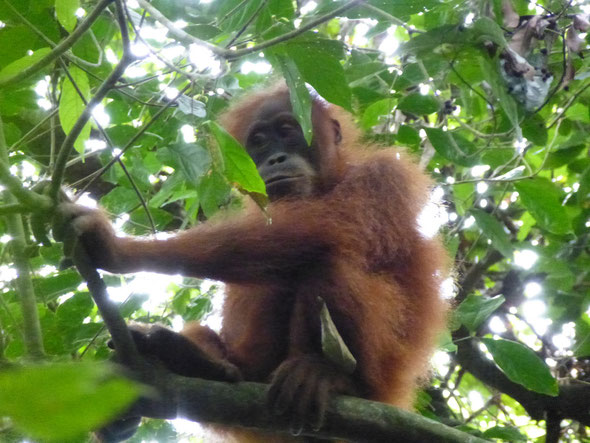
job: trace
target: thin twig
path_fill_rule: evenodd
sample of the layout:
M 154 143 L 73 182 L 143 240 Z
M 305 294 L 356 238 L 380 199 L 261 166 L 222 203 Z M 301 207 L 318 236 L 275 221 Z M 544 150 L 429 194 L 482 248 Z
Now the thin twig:
M 89 186 L 90 186 L 116 163 L 118 158 L 120 158 L 147 130 L 163 113 L 167 109 L 175 103 L 193 84 L 188 84 L 171 100 L 155 114 L 126 144 L 114 158 L 109 163 L 99 170 L 94 173 L 92 179 L 87 183 L 85 187 L 78 192 L 78 194 L 84 193 Z
M 75 141 L 90 118 L 93 109 L 108 93 L 124 73 L 125 70 L 134 59 L 130 52 L 129 45 L 129 38 L 124 15 L 118 13 L 117 17 L 123 42 L 123 56 L 115 68 L 107 78 L 101 85 L 98 90 L 88 103 L 83 112 L 67 135 L 60 149 L 53 173 L 50 196 L 56 200 L 63 180 L 66 165 Z
M 118 159 L 118 163 L 132 186 L 145 212 L 150 223 L 153 233 L 156 232 L 155 224 L 153 218 L 145 200 L 133 178 L 124 164 L 120 156 Z M 76 91 L 85 106 L 88 106 L 88 102 L 79 88 L 64 62 L 60 57 L 59 61 L 66 75 Z M 99 122 L 97 118 L 93 116 L 94 121 L 102 136 L 112 152 L 114 149 L 114 145 L 111 139 Z
M 297 29 L 250 47 L 235 51 L 219 47 L 208 42 L 197 38 L 176 27 L 173 22 L 168 19 L 158 10 L 145 0 L 137 0 L 141 7 L 148 11 L 153 18 L 167 28 L 172 36 L 181 42 L 187 45 L 194 44 L 200 45 L 208 49 L 214 54 L 227 60 L 234 60 L 250 54 L 258 52 L 264 49 L 278 44 L 298 36 L 306 32 L 354 7 L 364 3 L 366 0 L 353 0 L 316 19 L 309 22 L 301 26 Z
M 268 0 L 263 0 L 265 1 L 262 1 L 257 9 L 242 27 L 230 41 L 230 42 L 226 44 L 226 48 L 230 48 L 246 30 L 258 15 L 268 2 Z

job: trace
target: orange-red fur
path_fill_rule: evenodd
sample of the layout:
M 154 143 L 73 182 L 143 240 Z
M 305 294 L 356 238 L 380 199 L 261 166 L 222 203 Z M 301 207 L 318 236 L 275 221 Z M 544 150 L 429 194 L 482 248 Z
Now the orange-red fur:
M 340 333 L 359 363 L 353 379 L 364 397 L 411 409 L 417 383 L 427 372 L 428 360 L 444 322 L 447 306 L 440 296 L 440 281 L 444 278 L 447 258 L 439 240 L 419 234 L 416 218 L 428 200 L 430 180 L 407 155 L 395 149 L 381 149 L 361 143 L 350 117 L 341 110 L 316 99 L 313 108 L 314 136 L 320 151 L 320 192 L 313 197 L 275 202 L 268 207 L 272 224 L 257 210 L 216 223 L 206 223 L 170 239 L 145 241 L 126 239 L 119 252 L 123 259 L 117 271 L 145 268 L 223 280 L 228 283 L 220 343 L 207 332 L 195 326 L 183 333 L 208 347 L 238 366 L 247 380 L 267 382 L 272 371 L 288 357 L 316 351 L 310 337 L 318 325 L 309 325 L 305 308 L 319 296 L 323 298 Z M 243 143 L 251 119 L 265 102 L 287 93 L 283 85 L 251 96 L 230 107 L 221 122 L 231 134 Z M 343 142 L 336 147 L 331 140 L 331 118 L 340 121 Z

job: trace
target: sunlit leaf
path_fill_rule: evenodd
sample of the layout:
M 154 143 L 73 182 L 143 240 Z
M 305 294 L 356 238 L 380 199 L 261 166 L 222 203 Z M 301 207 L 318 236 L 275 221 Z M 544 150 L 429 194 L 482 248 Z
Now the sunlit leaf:
M 479 326 L 490 317 L 491 314 L 495 311 L 503 304 L 505 300 L 504 296 L 500 295 L 490 298 L 484 297 L 482 296 L 470 295 L 455 309 L 455 317 L 471 331 L 476 331 Z
M 30 55 L 21 58 L 11 63 L 7 66 L 0 70 L 0 81 L 4 81 L 16 76 L 23 70 L 28 67 L 34 64 L 47 55 L 51 52 L 51 48 L 40 48 L 35 51 Z
M 529 348 L 519 343 L 510 340 L 482 338 L 482 341 L 492 355 L 496 363 L 511 381 L 522 385 L 529 390 L 552 396 L 557 396 L 559 392 L 557 381 L 552 375 L 546 364 Z
M 257 170 L 256 165 L 242 146 L 226 131 L 218 124 L 214 122 L 209 123 L 212 132 L 220 148 L 224 164 L 224 171 L 225 175 L 229 181 L 246 191 L 266 195 L 266 190 L 265 185 Z
M 74 66 L 70 66 L 69 71 L 71 76 L 76 85 L 75 88 L 69 78 L 64 78 L 62 85 L 62 92 L 59 107 L 59 116 L 62 128 L 67 135 L 70 132 L 78 119 L 82 114 L 86 106 L 78 91 L 78 89 L 87 102 L 90 97 L 90 90 L 88 78 L 85 72 Z M 91 127 L 89 121 L 81 131 L 74 145 L 78 152 L 84 153 L 84 142 L 89 138 Z
M 68 32 L 72 32 L 76 25 L 77 21 L 76 12 L 80 6 L 79 0 L 55 0 L 55 7 L 56 15 L 60 23 Z

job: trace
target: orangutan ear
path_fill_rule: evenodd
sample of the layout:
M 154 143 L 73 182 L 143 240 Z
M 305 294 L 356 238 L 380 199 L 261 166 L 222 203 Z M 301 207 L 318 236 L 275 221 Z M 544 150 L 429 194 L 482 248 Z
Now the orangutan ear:
M 337 145 L 342 141 L 342 136 L 340 123 L 336 119 L 332 119 L 332 123 L 334 134 L 334 140 Z

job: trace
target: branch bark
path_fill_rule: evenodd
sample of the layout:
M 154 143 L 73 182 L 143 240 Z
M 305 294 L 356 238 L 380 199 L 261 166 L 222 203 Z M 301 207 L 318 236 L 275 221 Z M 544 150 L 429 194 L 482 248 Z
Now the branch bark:
M 22 216 L 17 213 L 6 215 L 7 229 L 9 234 L 12 238 L 12 250 L 14 265 L 17 271 L 16 285 L 19 296 L 23 316 L 24 342 L 28 356 L 34 359 L 41 359 L 44 355 L 44 349 L 34 290 L 32 282 L 30 265 L 26 253 L 26 240 Z M 4 134 L 3 123 L 0 116 L 0 170 L 8 171 L 8 151 Z M 9 190 L 22 188 L 20 181 L 8 172 L 12 186 L 6 186 Z M 7 192 L 5 198 L 6 202 L 10 205 L 16 204 L 17 200 L 11 193 Z M 14 186 L 14 181 L 18 181 L 19 187 Z M 29 191 L 27 193 L 35 194 Z
M 159 392 L 161 401 L 153 398 L 140 401 L 130 414 L 167 419 L 182 417 L 192 421 L 220 424 L 235 427 L 263 429 L 288 434 L 290 433 L 289 417 L 278 417 L 268 409 L 266 401 L 266 385 L 251 382 L 229 383 L 184 377 L 152 368 L 148 368 L 140 379 L 152 379 L 147 382 Z M 487 441 L 419 415 L 381 403 L 352 397 L 340 396 L 332 400 L 327 412 L 325 425 L 319 431 L 306 428 L 296 431 L 302 435 L 349 441 L 353 441 L 422 443 L 426 441 L 479 443 Z

